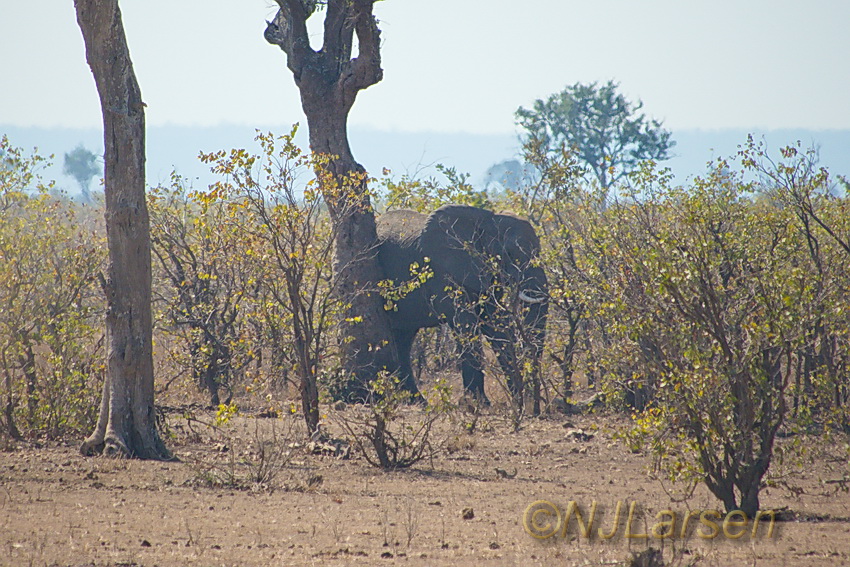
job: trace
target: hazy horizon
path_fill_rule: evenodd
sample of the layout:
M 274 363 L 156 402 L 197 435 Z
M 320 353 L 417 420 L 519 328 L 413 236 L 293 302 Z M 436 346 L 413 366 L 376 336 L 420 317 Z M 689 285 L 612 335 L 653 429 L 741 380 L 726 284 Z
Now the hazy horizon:
M 389 131 L 355 126 L 350 128 L 349 137 L 354 155 L 373 176 L 380 176 L 383 168 L 389 168 L 396 177 L 406 174 L 417 179 L 437 174 L 433 166 L 438 163 L 456 168 L 460 173 L 469 173 L 472 184 L 483 187 L 486 169 L 503 160 L 519 157 L 519 143 L 516 133 L 488 134 Z M 753 133 L 757 140 L 765 139 L 771 155 L 778 156 L 779 148 L 800 141 L 804 147 L 819 146 L 821 163 L 833 174 L 850 174 L 850 130 L 818 130 L 788 129 L 761 131 L 743 129 L 695 130 L 672 131 L 672 137 L 677 143 L 672 152 L 673 158 L 660 164 L 673 170 L 677 183 L 685 183 L 690 177 L 706 172 L 706 162 L 721 157 L 726 158 L 734 155 L 739 145 L 745 143 L 748 133 Z M 147 156 L 146 179 L 149 187 L 169 182 L 173 170 L 202 187 L 216 179 L 197 158 L 200 151 L 209 152 L 237 147 L 254 149 L 255 128 L 241 125 L 199 126 L 152 126 L 147 129 Z M 80 145 L 97 154 L 103 153 L 102 134 L 98 128 L 35 128 L 0 124 L 0 134 L 8 134 L 11 143 L 29 153 L 37 146 L 42 157 L 54 153 L 53 166 L 43 172 L 44 178 L 55 180 L 60 188 L 74 195 L 79 191 L 74 180 L 62 173 L 63 155 Z M 291 125 L 276 125 L 263 128 L 278 135 L 289 132 Z M 301 147 L 307 147 L 306 129 L 302 126 L 296 139 Z

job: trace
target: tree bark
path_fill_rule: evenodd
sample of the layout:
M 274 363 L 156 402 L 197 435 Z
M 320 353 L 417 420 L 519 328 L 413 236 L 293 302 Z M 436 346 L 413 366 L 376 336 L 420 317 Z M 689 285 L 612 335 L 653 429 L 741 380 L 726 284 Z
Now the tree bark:
M 109 455 L 156 459 L 172 458 L 159 436 L 155 424 L 151 300 L 151 266 L 149 221 L 145 197 L 145 132 L 144 105 L 132 65 L 117 0 L 74 0 L 77 18 L 85 43 L 87 60 L 95 80 L 103 114 L 105 159 L 105 210 L 109 264 L 106 291 L 107 368 L 98 422 L 94 433 L 82 443 L 81 452 L 87 455 L 103 452 Z
M 15 403 L 13 392 L 12 376 L 10 371 L 10 367 L 6 360 L 5 353 L 0 352 L 0 362 L 4 371 L 6 397 L 4 410 L 5 420 L 5 424 L 0 418 L 0 425 L 4 425 L 8 436 L 14 440 L 21 440 L 22 436 L 19 431 L 15 423 L 14 417 Z
M 345 394 L 352 398 L 368 397 L 366 385 L 382 370 L 398 371 L 398 356 L 377 284 L 381 277 L 375 247 L 377 237 L 374 213 L 371 207 L 364 168 L 354 159 L 347 139 L 347 117 L 359 91 L 382 80 L 378 26 L 372 11 L 374 0 L 327 0 L 325 11 L 323 46 L 317 52 L 310 45 L 305 22 L 315 10 L 315 0 L 276 0 L 280 8 L 274 20 L 268 24 L 265 34 L 267 41 L 280 47 L 287 54 L 287 64 L 300 91 L 302 106 L 307 118 L 311 151 L 331 157 L 327 172 L 318 174 L 333 222 L 339 227 L 335 244 L 334 271 L 338 291 L 349 305 L 341 323 L 343 366 L 348 377 L 354 378 Z M 352 59 L 352 46 L 355 32 L 358 40 L 358 56 Z

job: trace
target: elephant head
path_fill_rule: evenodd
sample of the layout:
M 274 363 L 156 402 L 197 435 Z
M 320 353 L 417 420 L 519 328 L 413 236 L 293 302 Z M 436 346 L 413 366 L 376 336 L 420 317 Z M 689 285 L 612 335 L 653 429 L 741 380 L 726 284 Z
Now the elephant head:
M 539 240 L 532 226 L 524 219 L 512 214 L 495 214 L 488 210 L 462 205 L 445 205 L 433 212 L 428 218 L 420 238 L 421 252 L 429 258 L 435 270 L 448 276 L 456 284 L 470 291 L 481 292 L 489 288 L 498 280 L 505 277 L 521 289 L 529 288 L 523 295 L 530 303 L 542 301 L 542 296 L 535 293 L 535 284 L 540 292 L 545 289 L 545 281 L 524 282 L 540 249 Z
M 446 205 L 436 210 L 429 216 L 419 239 L 420 252 L 428 258 L 437 280 L 437 286 L 457 286 L 476 302 L 482 331 L 489 339 L 503 368 L 509 374 L 511 387 L 516 392 L 522 390 L 520 356 L 530 356 L 536 370 L 542 352 L 548 306 L 547 283 L 544 271 L 536 263 L 540 248 L 539 238 L 528 221 L 512 214 L 495 214 L 487 210 L 461 205 Z

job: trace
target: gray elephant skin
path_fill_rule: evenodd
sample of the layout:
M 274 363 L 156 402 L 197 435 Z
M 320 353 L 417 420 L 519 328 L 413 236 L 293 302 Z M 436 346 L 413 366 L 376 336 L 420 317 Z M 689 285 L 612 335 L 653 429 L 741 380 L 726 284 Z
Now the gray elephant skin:
M 399 357 L 398 375 L 403 388 L 414 394 L 419 394 L 411 366 L 411 347 L 419 329 L 448 324 L 459 339 L 459 355 L 464 389 L 485 402 L 482 337 L 487 339 L 508 379 L 507 384 L 512 394 L 521 398 L 524 389 L 522 368 L 525 361 L 531 360 L 533 369 L 537 373 L 543 346 L 548 305 L 546 273 L 534 263 L 540 249 L 539 239 L 529 222 L 513 214 L 497 214 L 484 209 L 462 205 L 444 205 L 429 215 L 410 210 L 392 210 L 378 217 L 378 258 L 385 279 L 395 283 L 411 281 L 411 264 L 433 273 L 427 280 L 401 298 L 388 313 Z

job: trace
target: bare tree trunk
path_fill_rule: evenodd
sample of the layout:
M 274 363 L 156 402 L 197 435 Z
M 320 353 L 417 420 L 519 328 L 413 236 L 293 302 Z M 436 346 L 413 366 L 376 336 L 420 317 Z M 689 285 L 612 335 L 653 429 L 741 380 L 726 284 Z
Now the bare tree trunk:
M 358 92 L 382 80 L 379 33 L 372 10 L 375 0 L 328 0 L 325 10 L 324 41 L 321 51 L 311 49 L 305 21 L 313 14 L 316 2 L 308 0 L 276 0 L 280 8 L 273 22 L 269 23 L 265 33 L 266 40 L 280 47 L 287 54 L 287 64 L 300 91 L 303 109 L 307 117 L 311 151 L 330 156 L 329 175 L 320 175 L 320 180 L 333 220 L 339 228 L 335 245 L 334 272 L 339 293 L 349 305 L 341 323 L 343 362 L 347 375 L 355 379 L 346 393 L 349 397 L 361 398 L 367 395 L 365 387 L 380 370 L 397 371 L 398 357 L 377 285 L 382 276 L 375 252 L 377 234 L 363 167 L 354 160 L 347 138 L 347 118 Z M 358 56 L 352 59 L 352 46 L 355 32 L 358 40 Z
M 95 432 L 82 443 L 81 452 L 87 455 L 95 453 L 156 459 L 172 458 L 159 436 L 155 424 L 151 300 L 151 265 L 149 223 L 144 187 L 145 139 L 144 105 L 132 66 L 117 0 L 75 0 L 77 18 L 86 46 L 86 56 L 97 86 L 104 121 L 106 223 L 109 263 L 106 286 L 107 304 L 106 326 L 107 344 L 107 368 L 100 414 Z

